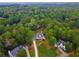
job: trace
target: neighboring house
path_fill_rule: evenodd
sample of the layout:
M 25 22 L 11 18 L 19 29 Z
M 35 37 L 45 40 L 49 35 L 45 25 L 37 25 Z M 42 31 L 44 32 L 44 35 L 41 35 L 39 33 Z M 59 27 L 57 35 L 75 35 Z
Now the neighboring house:
M 24 47 L 21 45 L 17 47 L 10 51 L 8 51 L 9 56 L 12 57 L 17 57 L 17 54 L 20 49 Z
M 45 38 L 43 34 L 44 33 L 37 33 L 35 37 L 35 39 L 40 40 L 44 40 Z
M 60 48 L 64 50 L 66 50 L 65 46 L 65 42 L 63 40 L 59 40 L 55 45 L 55 47 Z

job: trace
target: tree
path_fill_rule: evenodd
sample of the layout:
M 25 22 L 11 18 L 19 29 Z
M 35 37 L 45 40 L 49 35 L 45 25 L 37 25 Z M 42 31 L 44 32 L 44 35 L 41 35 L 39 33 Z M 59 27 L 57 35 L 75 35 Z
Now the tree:
M 79 56 L 79 47 L 77 47 L 76 50 L 76 56 Z
M 67 42 L 65 46 L 66 47 L 66 51 L 69 52 L 73 50 L 73 44 L 69 42 Z
M 49 40 L 48 38 L 49 45 L 53 46 L 57 43 L 57 39 L 56 38 L 52 36 Z
M 5 26 L 4 25 L 0 25 L 0 35 L 4 33 L 5 31 Z
M 24 49 L 21 48 L 18 52 L 17 55 L 19 57 L 26 57 L 27 55 Z
M 12 37 L 12 34 L 11 33 L 7 31 L 8 32 L 5 32 L 2 36 L 4 40 L 3 44 L 4 42 L 4 47 L 7 49 L 11 49 L 12 47 L 11 48 L 12 42 L 11 44 L 12 39 L 11 41 Z
M 7 56 L 6 52 L 7 54 L 7 51 L 4 47 L 3 43 L 4 41 L 1 35 L 0 38 L 0 56 L 2 57 Z
M 32 33 L 34 32 L 30 30 L 30 28 L 25 27 L 21 24 L 17 25 L 17 26 L 13 31 L 13 35 L 15 38 L 17 43 L 20 44 L 31 44 L 33 35 L 35 35 Z

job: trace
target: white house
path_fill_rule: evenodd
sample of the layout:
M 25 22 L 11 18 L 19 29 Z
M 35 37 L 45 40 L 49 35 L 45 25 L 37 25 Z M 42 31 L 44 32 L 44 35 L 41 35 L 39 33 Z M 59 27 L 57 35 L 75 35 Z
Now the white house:
M 60 48 L 64 50 L 66 50 L 65 46 L 65 42 L 63 40 L 59 40 L 55 45 L 56 48 Z

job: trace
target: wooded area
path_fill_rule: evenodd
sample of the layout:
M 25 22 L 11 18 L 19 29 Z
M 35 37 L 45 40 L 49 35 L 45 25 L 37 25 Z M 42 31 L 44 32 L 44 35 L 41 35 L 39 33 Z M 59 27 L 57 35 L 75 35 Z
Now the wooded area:
M 44 35 L 50 46 L 54 47 L 55 43 L 60 39 L 65 41 L 66 43 L 66 52 L 76 51 L 75 52 L 73 56 L 79 56 L 79 3 L 75 4 L 77 3 L 70 3 L 68 4 L 61 4 L 57 5 L 56 3 L 56 5 L 52 4 L 40 4 L 26 5 L 28 4 L 24 5 L 16 5 L 18 4 L 12 5 L 1 5 L 0 8 L 0 55 L 1 57 L 6 56 L 8 56 L 8 50 L 11 50 L 16 47 L 20 45 L 27 45 L 29 48 L 32 44 L 33 38 L 35 35 L 37 30 L 41 29 L 42 27 L 42 31 Z M 40 52 L 40 56 L 42 55 L 41 52 L 41 50 L 42 52 L 44 48 L 45 47 L 42 46 L 38 47 Z M 55 53 L 55 55 L 50 55 L 47 51 L 48 55 L 46 56 L 56 56 L 56 53 L 54 49 L 51 50 L 53 50 L 52 53 L 54 50 L 54 53 L 51 54 L 54 54 Z M 48 51 L 51 53 L 50 49 L 45 50 Z M 21 50 L 21 53 L 17 54 L 20 56 L 20 55 L 22 52 Z M 39 48 L 42 47 L 42 50 Z M 23 56 L 25 56 L 24 54 Z

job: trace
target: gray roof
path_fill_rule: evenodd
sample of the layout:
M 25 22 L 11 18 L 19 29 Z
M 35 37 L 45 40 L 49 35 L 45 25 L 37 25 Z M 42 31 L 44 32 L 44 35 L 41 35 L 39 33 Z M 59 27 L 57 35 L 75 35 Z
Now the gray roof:
M 66 42 L 62 40 L 59 40 L 57 43 L 57 45 L 63 44 L 64 46 Z
M 16 57 L 18 52 L 20 49 L 21 48 L 22 48 L 24 47 L 20 45 L 20 46 L 17 47 L 12 50 L 11 49 L 11 54 L 15 57 Z
M 35 37 L 35 39 L 45 39 L 44 35 L 41 33 L 37 33 Z

